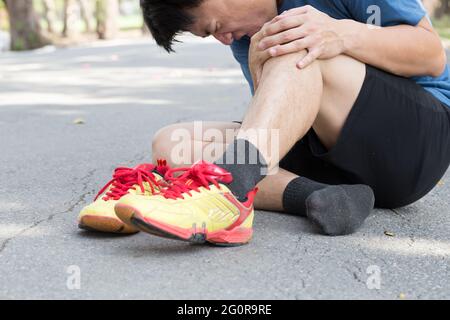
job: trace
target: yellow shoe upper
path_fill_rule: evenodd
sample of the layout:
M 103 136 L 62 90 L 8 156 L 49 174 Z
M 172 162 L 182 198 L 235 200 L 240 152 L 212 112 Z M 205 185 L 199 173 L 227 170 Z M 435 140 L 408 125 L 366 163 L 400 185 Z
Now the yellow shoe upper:
M 106 217 L 116 219 L 118 219 L 114 211 L 114 207 L 118 200 L 127 194 L 142 195 L 151 195 L 159 191 L 161 184 L 165 184 L 162 176 L 169 168 L 162 162 L 158 162 L 158 166 L 150 164 L 143 164 L 133 168 L 122 167 L 115 169 L 113 177 L 99 192 L 92 203 L 84 207 L 79 214 L 78 221 L 81 221 L 83 217 L 88 216 Z
M 144 219 L 148 219 L 180 228 L 191 228 L 194 224 L 199 228 L 206 226 L 209 232 L 225 229 L 237 224 L 250 228 L 253 220 L 253 198 L 256 191 L 250 192 L 246 203 L 239 202 L 225 184 L 232 181 L 231 174 L 216 166 L 205 162 L 201 162 L 190 168 L 172 169 L 166 174 L 166 178 L 171 180 L 171 185 L 162 190 L 160 194 L 148 197 L 142 195 L 130 194 L 121 199 L 119 203 L 132 207 L 138 211 Z M 173 173 L 183 172 L 178 178 L 173 178 Z

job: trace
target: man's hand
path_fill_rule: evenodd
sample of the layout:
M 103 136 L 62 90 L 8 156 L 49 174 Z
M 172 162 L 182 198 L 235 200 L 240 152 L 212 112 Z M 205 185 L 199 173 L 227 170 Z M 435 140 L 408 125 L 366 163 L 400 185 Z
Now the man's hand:
M 251 39 L 251 43 L 249 51 L 249 67 L 251 74 L 253 82 L 254 90 L 256 92 L 260 81 L 263 69 L 264 64 L 267 60 L 271 58 L 271 56 L 267 50 L 262 50 L 258 49 L 258 45 L 263 37 L 262 31 L 257 32 Z
M 344 42 L 338 34 L 338 20 L 334 19 L 311 6 L 304 6 L 286 11 L 269 22 L 264 25 L 260 32 L 264 36 L 259 40 L 258 49 L 266 51 L 273 57 L 304 50 L 308 50 L 308 55 L 296 64 L 298 68 L 304 68 L 317 59 L 329 59 L 338 56 L 344 52 Z

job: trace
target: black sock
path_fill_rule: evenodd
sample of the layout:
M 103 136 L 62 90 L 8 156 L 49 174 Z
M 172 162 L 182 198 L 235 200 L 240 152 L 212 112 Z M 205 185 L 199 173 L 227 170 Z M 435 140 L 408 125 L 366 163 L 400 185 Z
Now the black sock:
M 247 197 L 247 193 L 253 189 L 266 175 L 266 170 L 267 166 L 264 158 L 257 148 L 247 140 L 237 140 L 235 139 L 233 143 L 229 145 L 222 158 L 215 162 L 215 164 L 231 173 L 233 177 L 233 181 L 228 186 L 235 196 L 241 201 L 245 201 Z
M 374 206 L 375 198 L 372 190 L 369 186 L 363 185 L 340 185 L 332 186 L 319 183 L 313 181 L 302 177 L 298 177 L 289 183 L 283 195 L 283 205 L 285 210 L 290 213 L 296 213 L 307 217 L 318 226 L 322 233 L 335 236 L 349 234 L 355 232 L 364 222 L 371 212 Z
M 285 212 L 298 215 L 305 217 L 307 216 L 306 200 L 314 191 L 322 189 L 328 186 L 325 184 L 319 183 L 303 177 L 298 177 L 290 182 L 287 186 L 283 194 L 283 207 Z

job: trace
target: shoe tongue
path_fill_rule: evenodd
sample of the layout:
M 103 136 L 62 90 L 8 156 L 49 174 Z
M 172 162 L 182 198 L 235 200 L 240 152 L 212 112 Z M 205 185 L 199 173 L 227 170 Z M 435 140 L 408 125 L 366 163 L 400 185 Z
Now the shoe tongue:
M 232 174 L 226 170 L 214 164 L 201 160 L 196 163 L 192 166 L 198 166 L 204 175 L 216 180 L 216 181 L 221 182 L 227 184 L 231 183 L 233 180 Z

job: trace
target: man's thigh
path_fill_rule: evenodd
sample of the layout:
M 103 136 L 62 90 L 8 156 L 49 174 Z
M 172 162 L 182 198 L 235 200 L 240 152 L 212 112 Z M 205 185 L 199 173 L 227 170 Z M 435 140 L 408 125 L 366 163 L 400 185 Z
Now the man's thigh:
M 317 117 L 313 125 L 314 130 L 324 145 L 328 148 L 334 146 L 355 103 L 363 85 L 366 73 L 366 65 L 348 56 L 341 55 L 332 59 L 324 60 L 319 60 L 320 67 L 323 81 L 323 92 L 320 109 Z

